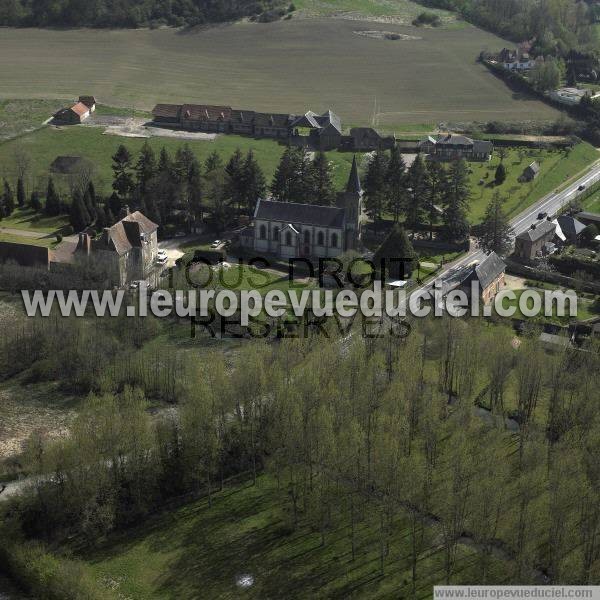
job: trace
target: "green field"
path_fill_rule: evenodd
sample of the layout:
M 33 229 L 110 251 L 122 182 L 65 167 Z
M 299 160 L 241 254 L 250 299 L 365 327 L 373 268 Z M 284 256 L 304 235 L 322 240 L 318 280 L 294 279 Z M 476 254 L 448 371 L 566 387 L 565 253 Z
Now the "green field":
M 0 228 L 4 228 L 17 229 L 27 231 L 45 233 L 53 233 L 68 225 L 68 219 L 64 215 L 52 217 L 47 216 L 42 213 L 37 213 L 27 208 L 23 209 L 17 208 L 10 217 L 4 217 L 0 222 Z
M 589 197 L 583 202 L 583 207 L 585 211 L 600 213 L 600 191 L 593 194 Z
M 567 153 L 557 150 L 525 150 L 520 153 L 515 149 L 508 149 L 503 162 L 507 171 L 507 180 L 500 186 L 492 185 L 496 169 L 501 159 L 496 149 L 490 163 L 471 163 L 471 187 L 472 191 L 471 208 L 471 220 L 474 224 L 482 219 L 487 205 L 497 190 L 506 199 L 505 209 L 512 217 L 577 174 L 590 164 L 599 159 L 600 155 L 595 148 L 586 143 L 580 143 Z M 519 183 L 518 179 L 525 167 L 536 160 L 540 165 L 541 171 L 537 179 L 529 183 Z M 480 186 L 479 181 L 483 180 L 484 184 Z
M 14 166 L 13 155 L 16 147 L 23 149 L 31 159 L 30 174 L 34 177 L 28 182 L 28 187 L 35 185 L 45 191 L 50 164 L 56 157 L 62 155 L 87 157 L 95 166 L 94 182 L 98 191 L 110 194 L 112 182 L 111 158 L 120 144 L 124 144 L 136 155 L 146 140 L 138 138 L 126 138 L 103 134 L 103 128 L 77 126 L 60 128 L 48 127 L 33 133 L 0 145 L 0 162 L 6 173 L 14 177 Z M 269 182 L 285 148 L 272 140 L 257 140 L 247 137 L 223 135 L 214 140 L 195 140 L 187 142 L 202 162 L 215 149 L 226 162 L 237 147 L 244 152 L 252 148 Z M 352 154 L 346 153 L 330 152 L 329 156 L 334 165 L 334 181 L 339 190 L 345 185 L 351 166 Z M 164 138 L 149 138 L 149 142 L 157 154 L 164 145 L 172 154 L 184 144 L 181 140 Z M 65 192 L 68 188 L 68 180 L 63 176 L 58 176 L 54 179 Z
M 382 576 L 379 571 L 378 514 L 368 514 L 357 526 L 357 559 L 351 560 L 348 523 L 338 525 L 327 537 L 327 544 L 322 548 L 320 534 L 301 522 L 296 531 L 289 530 L 289 500 L 284 490 L 277 491 L 275 483 L 267 477 L 261 477 L 257 486 L 238 486 L 217 495 L 210 510 L 206 501 L 200 501 L 154 519 L 124 536 L 118 537 L 87 558 L 90 569 L 96 579 L 112 587 L 122 596 L 136 600 L 178 600 L 184 598 L 228 599 L 239 598 L 393 598 L 408 597 L 410 576 L 410 535 L 406 519 L 401 513 L 394 522 L 395 534 L 387 559 L 386 575 Z M 434 549 L 419 560 L 418 598 L 430 598 L 433 583 L 443 578 L 443 551 Z M 476 551 L 466 546 L 459 546 L 456 583 L 477 580 L 479 566 L 475 560 Z M 244 575 L 252 575 L 255 585 L 245 589 L 236 586 L 236 579 Z M 491 571 L 497 573 L 506 565 L 494 559 Z
M 8 233 L 4 233 L 0 231 L 0 242 L 7 242 L 46 247 L 51 248 L 56 246 L 57 242 L 56 238 L 52 237 L 35 238 L 16 235 Z
M 67 103 L 67 101 L 58 99 L 54 100 L 4 100 L 0 99 L 0 141 L 16 136 L 25 131 L 35 129 L 40 127 L 59 109 Z M 2 172 L 2 168 L 0 168 L 0 175 Z
M 169 30 L 27 30 L 3 29 L 0 38 L 1 95 L 5 98 L 71 98 L 80 94 L 93 94 L 104 104 L 148 110 L 157 102 L 222 103 L 236 107 L 301 114 L 309 109 L 321 112 L 331 107 L 346 124 L 370 124 L 376 100 L 379 127 L 391 129 L 409 124 L 497 120 L 555 120 L 560 113 L 536 100 L 519 97 L 475 60 L 482 49 L 499 49 L 507 44 L 504 40 L 466 24 L 460 28 L 418 28 L 368 20 L 325 18 L 307 19 L 295 18 L 270 24 L 238 23 L 187 31 Z M 361 30 L 392 31 L 422 38 L 392 41 L 356 35 Z M 391 15 L 408 10 L 410 17 L 423 8 L 407 2 L 388 2 L 381 11 Z

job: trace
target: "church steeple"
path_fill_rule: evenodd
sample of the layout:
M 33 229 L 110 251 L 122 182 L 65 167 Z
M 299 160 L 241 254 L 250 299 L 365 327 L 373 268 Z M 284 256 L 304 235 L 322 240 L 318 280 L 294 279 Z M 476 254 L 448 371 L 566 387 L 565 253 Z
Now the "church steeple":
M 359 177 L 357 164 L 356 155 L 354 155 L 351 169 L 348 181 L 346 188 L 346 193 L 362 194 L 362 189 Z

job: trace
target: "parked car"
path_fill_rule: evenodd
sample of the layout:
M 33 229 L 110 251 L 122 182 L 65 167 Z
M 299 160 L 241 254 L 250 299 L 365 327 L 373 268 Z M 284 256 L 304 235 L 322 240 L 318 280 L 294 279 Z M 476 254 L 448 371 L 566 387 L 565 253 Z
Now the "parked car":
M 586 188 L 585 184 L 581 184 L 578 188 L 579 191 L 582 191 L 586 189 Z
M 163 264 L 167 262 L 168 258 L 167 252 L 166 251 L 162 249 L 158 251 L 156 259 L 159 264 Z
M 214 249 L 215 249 L 219 247 L 223 242 L 220 240 L 216 240 L 209 246 Z
M 542 212 L 538 213 L 537 219 L 540 220 L 545 219 L 548 215 L 548 213 L 546 212 Z

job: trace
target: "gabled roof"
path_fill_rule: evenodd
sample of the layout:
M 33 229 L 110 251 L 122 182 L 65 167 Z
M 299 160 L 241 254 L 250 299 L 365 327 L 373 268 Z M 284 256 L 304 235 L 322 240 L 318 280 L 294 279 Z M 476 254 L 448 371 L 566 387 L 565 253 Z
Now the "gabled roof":
M 573 217 L 565 215 L 560 215 L 557 220 L 560 227 L 565 236 L 572 239 L 578 237 L 579 235 L 586 227 L 585 225 Z
M 94 96 L 88 95 L 80 95 L 79 98 L 79 102 L 84 104 L 89 107 L 87 108 L 91 108 L 96 105 L 96 100 Z
M 294 203 L 260 199 L 257 205 L 255 213 L 255 219 L 278 221 L 294 224 L 313 225 L 317 226 L 342 228 L 344 223 L 345 212 L 343 208 Z
M 248 124 L 248 125 L 253 123 L 255 119 L 255 111 L 244 110 L 232 109 L 230 119 L 232 123 Z
M 525 172 L 531 172 L 531 173 L 535 174 L 539 173 L 540 169 L 540 165 L 535 160 L 534 162 L 527 166 L 525 170 Z
M 484 153 L 491 154 L 493 150 L 493 144 L 491 141 L 477 140 L 473 140 L 473 151 L 475 154 Z
M 584 220 L 592 221 L 600 223 L 600 214 L 591 212 L 584 211 L 577 214 L 576 217 L 583 221 Z
M 222 121 L 227 121 L 230 119 L 232 110 L 231 107 L 210 105 L 204 105 L 184 104 L 181 108 L 181 115 L 183 119 L 194 121 L 211 121 L 215 122 Z
M 158 104 L 152 109 L 152 114 L 154 117 L 169 118 L 178 119 L 180 114 L 181 109 L 181 105 L 169 104 Z
M 333 113 L 330 109 L 321 115 L 315 117 L 315 119 L 322 129 L 331 126 L 340 133 L 342 132 L 341 121 L 339 116 Z
M 544 237 L 555 233 L 556 225 L 549 221 L 545 220 L 538 223 L 534 224 L 527 230 L 518 235 L 516 239 L 523 239 L 531 241 L 536 241 Z
M 83 116 L 89 112 L 89 108 L 85 104 L 81 102 L 78 102 L 68 109 L 70 110 L 79 116 Z
M 350 129 L 350 136 L 356 140 L 371 139 L 375 139 L 379 140 L 381 137 L 379 133 L 375 129 L 368 127 L 356 127 Z
M 292 127 L 298 127 L 319 128 L 320 126 L 316 118 L 318 115 L 312 111 L 308 111 L 303 115 L 295 119 L 291 124 Z
M 494 252 L 491 252 L 483 261 L 476 265 L 470 280 L 478 279 L 482 289 L 486 289 L 491 284 L 506 270 L 506 265 L 502 259 Z
M 293 115 L 286 114 L 268 113 L 255 113 L 255 126 L 272 127 L 289 127 L 291 122 L 293 121 Z
M 122 219 L 106 231 L 102 241 L 104 249 L 114 249 L 120 256 L 125 254 L 135 247 L 141 247 L 143 242 L 143 236 L 149 235 L 158 229 L 158 226 L 140 212 L 136 211 Z
M 436 145 L 461 146 L 472 146 L 474 142 L 472 139 L 462 135 L 452 134 L 446 134 L 448 135 L 441 136 L 436 139 Z

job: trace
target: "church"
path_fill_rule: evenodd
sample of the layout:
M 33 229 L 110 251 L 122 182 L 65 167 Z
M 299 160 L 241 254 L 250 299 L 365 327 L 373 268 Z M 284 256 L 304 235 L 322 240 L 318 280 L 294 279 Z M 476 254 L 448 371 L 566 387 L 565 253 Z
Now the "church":
M 249 227 L 242 235 L 242 244 L 256 252 L 273 254 L 283 259 L 301 257 L 335 257 L 348 250 L 357 250 L 360 245 L 363 217 L 363 193 L 360 182 L 356 158 L 354 157 L 350 174 L 346 189 L 337 195 L 337 206 L 324 206 L 260 199 L 257 204 L 254 215 L 254 227 Z

